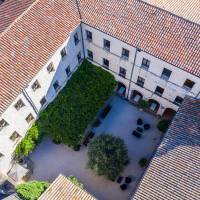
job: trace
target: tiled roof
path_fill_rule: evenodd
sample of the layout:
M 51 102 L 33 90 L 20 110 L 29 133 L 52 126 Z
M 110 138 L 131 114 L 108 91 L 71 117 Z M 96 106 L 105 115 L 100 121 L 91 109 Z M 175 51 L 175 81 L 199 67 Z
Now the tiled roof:
M 68 37 L 71 32 L 80 24 L 80 19 L 76 3 L 74 0 L 67 0 L 63 1 L 57 0 L 37 0 L 22 17 L 21 17 L 4 33 L 0 37 L 0 116 L 6 108 L 10 104 L 32 79 L 58 48 Z
M 143 0 L 155 6 L 159 7 L 175 14 L 189 20 L 194 22 L 200 24 L 200 1 L 198 0 Z
M 84 190 L 75 185 L 65 177 L 63 175 L 59 175 L 56 179 L 49 187 L 41 196 L 38 200 L 97 200 L 94 197 Z
M 80 8 L 83 22 L 106 33 L 143 50 L 171 64 L 198 76 L 200 76 L 200 26 L 173 15 L 166 11 L 160 9 L 138 0 L 97 0 L 79 0 Z
M 180 68 L 200 77 L 200 26 L 177 17 L 169 13 L 138 0 L 78 0 L 81 12 L 82 21 L 87 24 L 134 46 Z M 66 40 L 72 30 L 74 30 L 80 23 L 80 18 L 76 3 L 76 0 L 67 0 L 63 1 L 55 0 L 36 0 L 26 10 L 24 5 L 22 6 L 26 11 L 13 24 L 0 34 L 0 116 L 3 112 L 37 73 L 61 44 Z M 0 5 L 0 9 L 8 3 L 15 0 L 7 0 Z M 28 2 L 28 0 L 23 0 L 23 2 Z M 15 16 L 8 24 L 15 18 Z
M 0 34 L 12 23 L 13 23 L 15 19 L 23 13 L 35 0 L 5 0 L 2 4 L 0 0 Z
M 186 97 L 182 105 L 179 109 L 168 131 L 151 162 L 146 172 L 144 177 L 139 186 L 132 200 L 200 200 L 200 100 L 194 99 L 190 97 Z

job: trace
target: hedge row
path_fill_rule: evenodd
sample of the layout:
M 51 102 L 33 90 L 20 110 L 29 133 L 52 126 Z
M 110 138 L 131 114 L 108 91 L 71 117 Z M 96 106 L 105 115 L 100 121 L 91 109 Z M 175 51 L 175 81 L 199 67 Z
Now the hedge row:
M 61 91 L 57 97 L 40 115 L 39 119 L 33 129 L 37 128 L 36 135 L 41 135 L 46 134 L 52 137 L 53 140 L 59 143 L 63 143 L 73 148 L 77 148 L 77 146 L 81 143 L 85 130 L 89 124 L 93 121 L 99 109 L 101 108 L 112 93 L 116 85 L 115 81 L 114 76 L 102 69 L 90 63 L 86 59 L 74 74 L 67 84 L 67 86 Z M 28 136 L 27 136 L 17 148 L 15 153 L 26 155 L 32 150 L 37 142 Z

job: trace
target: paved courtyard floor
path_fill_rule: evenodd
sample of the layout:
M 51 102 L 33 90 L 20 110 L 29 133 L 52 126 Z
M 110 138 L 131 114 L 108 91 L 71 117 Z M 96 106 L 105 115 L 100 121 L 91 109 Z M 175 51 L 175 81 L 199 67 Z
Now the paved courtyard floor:
M 130 199 L 144 171 L 138 164 L 138 162 L 141 157 L 145 157 L 149 158 L 153 155 L 162 135 L 156 128 L 157 119 L 151 115 L 140 111 L 130 103 L 115 96 L 112 103 L 112 108 L 110 112 L 99 127 L 95 129 L 96 135 L 103 133 L 108 133 L 123 138 L 128 148 L 129 156 L 131 160 L 129 165 L 125 169 L 121 176 L 133 176 L 133 181 L 129 186 L 128 190 L 124 191 L 121 191 L 117 182 L 113 182 L 106 179 L 104 177 L 95 175 L 93 171 L 87 168 L 86 164 L 88 160 L 86 147 L 82 146 L 80 151 L 76 152 L 64 145 L 54 145 L 49 138 L 45 138 L 35 151 L 30 156 L 34 163 L 34 171 L 32 179 L 52 181 L 61 173 L 66 176 L 73 175 L 77 177 L 84 185 L 86 190 L 92 194 L 98 199 L 103 200 L 125 200 Z M 136 122 L 139 117 L 143 119 L 145 123 L 151 123 L 151 129 L 147 131 L 144 131 L 142 138 L 138 139 L 132 136 L 132 131 L 137 127 Z

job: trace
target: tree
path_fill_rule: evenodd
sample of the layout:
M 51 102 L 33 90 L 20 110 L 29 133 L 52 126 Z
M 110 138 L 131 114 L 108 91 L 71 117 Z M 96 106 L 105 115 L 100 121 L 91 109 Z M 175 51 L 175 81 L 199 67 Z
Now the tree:
M 128 152 L 127 148 L 125 145 L 123 140 L 117 137 L 113 137 L 113 136 L 108 134 L 104 134 L 99 136 L 89 144 L 88 149 L 88 155 L 89 157 L 88 166 L 92 169 L 99 175 L 103 175 L 108 178 L 108 179 L 113 180 L 123 171 L 125 165 L 129 163 Z
M 72 175 L 68 177 L 68 181 L 69 180 L 75 185 L 81 188 L 82 189 L 84 189 L 84 187 L 82 183 L 74 176 L 73 177 Z
M 48 188 L 49 184 L 48 182 L 31 181 L 31 182 L 26 183 L 17 185 L 16 188 L 17 193 L 19 197 L 23 200 L 37 200 L 46 189 Z

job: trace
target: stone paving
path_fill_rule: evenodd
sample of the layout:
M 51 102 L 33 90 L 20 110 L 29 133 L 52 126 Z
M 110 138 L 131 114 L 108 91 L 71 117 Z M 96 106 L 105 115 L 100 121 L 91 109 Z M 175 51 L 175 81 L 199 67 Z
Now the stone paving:
M 114 97 L 111 110 L 99 127 L 95 129 L 96 135 L 103 133 L 108 133 L 123 138 L 128 148 L 129 156 L 131 160 L 129 165 L 125 169 L 121 176 L 132 176 L 134 181 L 131 183 L 126 191 L 121 191 L 118 183 L 107 180 L 103 177 L 95 175 L 93 171 L 87 168 L 86 164 L 88 160 L 86 147 L 82 146 L 80 151 L 76 152 L 64 145 L 54 145 L 49 138 L 45 138 L 35 151 L 34 151 L 30 157 L 34 163 L 34 171 L 32 179 L 53 181 L 61 172 L 64 176 L 75 175 L 84 185 L 86 190 L 92 194 L 98 199 L 103 200 L 123 200 L 130 199 L 144 171 L 138 164 L 139 159 L 143 157 L 149 158 L 153 155 L 162 135 L 156 128 L 157 120 L 156 118 L 149 114 L 142 112 L 127 101 L 118 97 Z M 151 124 L 151 129 L 147 131 L 144 131 L 142 138 L 138 139 L 132 135 L 132 131 L 137 127 L 136 122 L 139 117 L 143 119 L 145 123 Z

